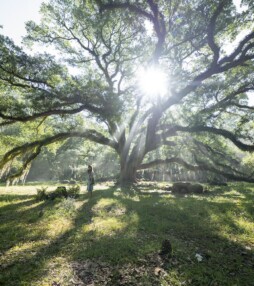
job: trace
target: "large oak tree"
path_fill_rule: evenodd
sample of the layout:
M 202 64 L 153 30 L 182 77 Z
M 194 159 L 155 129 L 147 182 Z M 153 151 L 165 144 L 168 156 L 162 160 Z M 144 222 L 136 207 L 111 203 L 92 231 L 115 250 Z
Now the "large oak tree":
M 32 47 L 44 44 L 48 53 L 35 53 L 31 55 L 15 45 L 9 38 L 0 36 L 0 124 L 3 139 L 12 125 L 26 126 L 34 122 L 37 126 L 55 121 L 51 133 L 36 133 L 36 137 L 27 139 L 24 144 L 11 145 L 2 157 L 0 163 L 0 168 L 5 171 L 16 160 L 22 163 L 10 179 L 19 178 L 43 149 L 51 144 L 75 137 L 108 146 L 120 156 L 120 182 L 135 182 L 137 170 L 153 167 L 159 164 L 179 164 L 190 170 L 201 170 L 216 173 L 233 180 L 254 181 L 252 174 L 242 168 L 239 160 L 232 151 L 236 147 L 242 151 L 253 152 L 254 148 L 253 127 L 253 107 L 248 101 L 254 89 L 254 34 L 253 25 L 254 5 L 252 1 L 243 1 L 246 7 L 240 12 L 232 1 L 205 0 L 89 0 L 53 0 L 41 7 L 42 19 L 40 25 L 33 22 L 27 23 L 26 44 Z M 155 91 L 149 98 L 137 83 L 137 72 L 141 68 L 161 71 L 167 76 L 167 89 L 163 96 Z M 167 156 L 149 161 L 149 154 L 163 147 Z

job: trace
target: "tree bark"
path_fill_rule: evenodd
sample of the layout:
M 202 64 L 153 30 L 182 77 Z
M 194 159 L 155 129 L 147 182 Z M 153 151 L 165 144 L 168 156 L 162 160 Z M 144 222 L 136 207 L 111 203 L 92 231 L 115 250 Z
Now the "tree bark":
M 136 178 L 137 168 L 138 170 L 137 165 L 132 159 L 131 161 L 125 162 L 121 162 L 121 166 L 120 179 L 119 181 L 120 185 L 130 185 L 136 182 L 137 182 L 137 176 Z

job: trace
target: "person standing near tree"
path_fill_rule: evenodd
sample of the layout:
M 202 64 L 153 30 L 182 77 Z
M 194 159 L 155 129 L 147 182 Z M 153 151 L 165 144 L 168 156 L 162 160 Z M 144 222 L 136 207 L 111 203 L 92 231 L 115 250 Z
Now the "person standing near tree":
M 87 184 L 87 190 L 90 196 L 91 198 L 92 196 L 92 194 L 94 182 L 94 178 L 93 167 L 90 165 L 88 165 L 88 169 L 87 171 L 88 175 Z

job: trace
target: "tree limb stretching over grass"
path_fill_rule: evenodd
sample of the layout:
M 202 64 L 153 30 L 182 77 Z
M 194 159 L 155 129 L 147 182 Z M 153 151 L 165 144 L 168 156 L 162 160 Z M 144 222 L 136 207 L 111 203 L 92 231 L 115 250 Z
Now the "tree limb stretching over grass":
M 166 165 L 174 163 L 178 164 L 182 166 L 188 170 L 195 171 L 208 171 L 217 174 L 221 175 L 230 180 L 241 181 L 253 183 L 254 179 L 253 178 L 249 178 L 243 175 L 242 176 L 233 174 L 234 173 L 228 173 L 220 169 L 208 165 L 203 162 L 199 161 L 197 165 L 193 165 L 188 163 L 182 159 L 180 158 L 175 157 L 171 158 L 165 159 L 160 159 L 141 164 L 139 168 L 140 170 L 144 169 L 148 169 L 159 165 Z
M 240 149 L 244 151 L 254 152 L 254 145 L 252 145 L 246 144 L 241 142 L 234 133 L 230 132 L 226 130 L 213 127 L 203 126 L 196 126 L 190 127 L 186 126 L 182 126 L 176 125 L 178 126 L 171 125 L 173 126 L 166 125 L 159 127 L 164 130 L 165 134 L 165 136 L 168 135 L 170 136 L 176 132 L 198 133 L 206 132 L 222 136 L 223 137 L 230 140 L 233 143 Z
M 11 150 L 4 155 L 0 162 L 0 169 L 2 169 L 7 163 L 20 156 L 26 155 L 23 162 L 22 166 L 19 171 L 9 178 L 12 179 L 20 176 L 26 168 L 30 162 L 34 159 L 40 154 L 42 147 L 49 145 L 53 143 L 65 140 L 69 138 L 78 137 L 93 141 L 103 145 L 109 146 L 116 149 L 117 148 L 116 143 L 105 137 L 96 130 L 87 130 L 84 132 L 76 132 L 60 133 L 56 135 L 39 140 L 16 147 Z
M 74 114 L 75 114 L 87 108 L 85 105 L 83 105 L 75 109 L 69 110 L 62 110 L 58 109 L 54 110 L 50 110 L 43 112 L 31 115 L 32 116 L 22 116 L 18 117 L 6 115 L 0 113 L 0 117 L 4 119 L 6 119 L 9 121 L 2 122 L 1 121 L 0 126 L 3 126 L 12 124 L 18 121 L 19 122 L 23 122 L 32 121 L 38 118 L 54 115 Z

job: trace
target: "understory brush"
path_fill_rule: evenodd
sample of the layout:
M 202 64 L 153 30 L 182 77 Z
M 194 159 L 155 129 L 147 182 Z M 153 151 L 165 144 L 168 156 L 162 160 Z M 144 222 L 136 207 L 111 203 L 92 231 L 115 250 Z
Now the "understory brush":
M 67 188 L 64 186 L 58 186 L 54 191 L 48 192 L 47 191 L 47 187 L 45 187 L 37 188 L 36 200 L 40 201 L 43 200 L 53 200 L 57 198 L 77 198 L 80 192 L 80 186 L 76 185 L 77 186 L 72 186 L 68 188 Z

